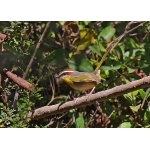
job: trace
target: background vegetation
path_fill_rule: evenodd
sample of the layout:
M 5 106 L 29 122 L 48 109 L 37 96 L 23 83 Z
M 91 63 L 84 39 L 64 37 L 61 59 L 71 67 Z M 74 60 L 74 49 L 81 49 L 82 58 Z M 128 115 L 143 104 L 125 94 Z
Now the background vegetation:
M 49 103 L 53 98 L 53 102 L 50 105 L 64 102 L 86 94 L 84 92 L 76 91 L 72 89 L 64 83 L 60 83 L 53 77 L 66 68 L 71 68 L 80 71 L 91 72 L 95 69 L 105 52 L 107 45 L 115 38 L 116 38 L 124 32 L 126 25 L 130 22 L 92 22 L 88 21 L 68 22 L 50 22 L 50 25 L 42 42 L 27 76 L 26 80 L 33 84 L 35 88 L 33 92 L 30 92 L 20 87 L 9 79 L 8 79 L 2 68 L 6 68 L 21 77 L 22 77 L 35 50 L 35 48 L 47 23 L 48 22 L 0 22 L 0 31 L 8 36 L 1 42 L 0 57 L 0 68 L 1 72 L 0 89 L 0 127 L 77 127 L 144 127 L 149 127 L 150 123 L 150 108 L 149 104 L 150 88 L 141 89 L 100 103 L 96 103 L 88 106 L 67 111 L 62 114 L 55 115 L 34 121 L 27 117 L 29 111 L 36 109 L 49 104 Z M 143 26 L 141 26 L 125 37 L 109 55 L 101 67 L 101 77 L 106 80 L 97 86 L 95 92 L 104 90 L 139 79 L 150 74 L 150 23 L 146 21 Z M 17 109 L 14 109 L 13 104 L 15 93 L 19 88 L 19 96 L 17 105 Z M 136 22 L 130 27 L 132 28 L 141 22 Z

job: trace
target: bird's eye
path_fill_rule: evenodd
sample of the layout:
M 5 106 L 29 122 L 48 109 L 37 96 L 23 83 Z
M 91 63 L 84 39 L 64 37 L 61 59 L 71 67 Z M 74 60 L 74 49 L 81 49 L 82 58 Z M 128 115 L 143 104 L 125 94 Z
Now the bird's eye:
M 60 73 L 54 77 L 59 78 L 67 74 L 63 72 Z
M 65 75 L 70 75 L 75 71 L 70 70 L 66 71 L 67 70 L 60 72 L 59 75 L 56 76 L 56 78 L 59 78 Z

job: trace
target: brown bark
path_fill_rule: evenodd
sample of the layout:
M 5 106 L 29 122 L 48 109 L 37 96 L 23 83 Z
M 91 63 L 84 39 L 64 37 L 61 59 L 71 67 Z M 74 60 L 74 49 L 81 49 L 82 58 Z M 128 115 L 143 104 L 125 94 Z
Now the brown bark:
M 91 95 L 88 99 L 87 101 L 86 96 L 84 96 L 80 98 L 79 97 L 76 103 L 74 102 L 76 101 L 69 101 L 63 104 L 58 104 L 50 106 L 46 106 L 36 109 L 32 112 L 29 113 L 29 117 L 31 117 L 31 120 L 36 120 L 52 115 L 64 112 L 74 108 L 82 107 L 88 105 L 95 103 L 96 101 L 100 102 L 108 99 L 117 97 L 130 92 L 150 86 L 150 76 L 131 82 L 126 84 L 114 87 L 114 88 L 99 92 L 96 93 Z
M 6 74 L 8 78 L 12 80 L 16 83 L 21 87 L 26 89 L 31 92 L 32 92 L 34 88 L 32 84 L 20 77 L 7 70 L 5 67 L 3 70 Z

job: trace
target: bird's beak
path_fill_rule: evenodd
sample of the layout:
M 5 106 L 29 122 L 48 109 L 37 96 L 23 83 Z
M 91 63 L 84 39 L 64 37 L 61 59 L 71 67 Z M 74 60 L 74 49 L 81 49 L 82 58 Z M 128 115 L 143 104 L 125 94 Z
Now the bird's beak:
M 58 78 L 62 75 L 58 74 L 60 75 L 55 75 L 55 78 Z

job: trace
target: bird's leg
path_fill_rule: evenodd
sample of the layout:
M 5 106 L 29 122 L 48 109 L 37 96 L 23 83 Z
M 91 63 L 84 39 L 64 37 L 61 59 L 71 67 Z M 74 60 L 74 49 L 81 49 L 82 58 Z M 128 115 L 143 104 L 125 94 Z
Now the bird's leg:
M 93 92 L 95 89 L 95 88 L 94 86 L 88 95 L 87 93 L 86 100 L 87 101 L 89 97 Z M 77 103 L 78 99 L 77 97 L 74 101 L 75 101 L 75 105 Z
M 87 101 L 89 97 L 93 92 L 95 89 L 95 88 L 94 86 L 88 95 L 87 93 L 86 101 Z

